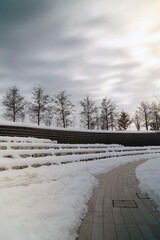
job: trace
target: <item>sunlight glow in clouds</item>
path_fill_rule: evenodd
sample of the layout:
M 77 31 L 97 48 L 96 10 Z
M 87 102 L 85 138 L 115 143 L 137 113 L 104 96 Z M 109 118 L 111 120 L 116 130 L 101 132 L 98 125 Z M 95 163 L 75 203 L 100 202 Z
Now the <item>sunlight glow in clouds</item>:
M 132 112 L 140 101 L 153 99 L 153 95 L 159 95 L 160 85 L 160 0 L 136 0 L 132 1 L 124 0 L 121 1 L 117 0 L 110 1 L 100 0 L 83 0 L 79 1 L 71 0 L 33 0 L 24 1 L 0 0 L 0 81 L 1 85 L 0 92 L 1 100 L 8 87 L 16 84 L 29 99 L 33 88 L 39 84 L 45 87 L 47 92 L 52 95 L 61 90 L 65 89 L 71 94 L 74 101 L 80 101 L 87 93 L 96 100 L 100 100 L 105 96 L 111 98 L 127 110 Z

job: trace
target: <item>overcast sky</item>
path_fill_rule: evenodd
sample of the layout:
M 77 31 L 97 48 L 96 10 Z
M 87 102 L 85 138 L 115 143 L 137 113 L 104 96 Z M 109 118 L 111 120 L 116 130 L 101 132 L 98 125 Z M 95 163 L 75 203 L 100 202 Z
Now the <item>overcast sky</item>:
M 88 94 L 98 102 L 105 96 L 113 99 L 122 109 L 130 111 L 134 109 L 141 100 L 152 100 L 154 95 L 160 95 L 160 0 L 95 0 L 0 0 L 0 102 L 8 87 L 15 85 L 20 88 L 22 94 L 29 98 L 32 92 L 33 87 L 40 85 L 46 88 L 46 92 L 53 95 L 60 91 L 65 89 L 71 94 L 74 102 L 78 102 Z

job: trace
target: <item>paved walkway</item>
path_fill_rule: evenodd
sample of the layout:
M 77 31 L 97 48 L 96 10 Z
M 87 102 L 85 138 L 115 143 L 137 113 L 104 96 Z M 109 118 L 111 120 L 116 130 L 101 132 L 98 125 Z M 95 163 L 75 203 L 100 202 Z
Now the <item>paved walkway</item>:
M 105 174 L 98 177 L 100 184 L 99 188 L 95 189 L 92 197 L 88 204 L 88 212 L 82 223 L 81 227 L 79 229 L 79 236 L 78 240 L 145 240 L 160 240 L 160 213 L 156 209 L 155 205 L 150 201 L 146 195 L 141 194 L 141 192 L 138 188 L 138 182 L 135 176 L 135 168 L 145 161 L 140 161 L 138 162 L 130 163 L 119 167 L 110 172 Z

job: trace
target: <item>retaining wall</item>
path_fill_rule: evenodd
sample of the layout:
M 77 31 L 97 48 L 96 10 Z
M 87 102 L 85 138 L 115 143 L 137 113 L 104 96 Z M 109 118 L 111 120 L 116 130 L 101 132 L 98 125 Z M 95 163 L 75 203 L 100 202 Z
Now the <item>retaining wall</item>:
M 42 138 L 46 139 L 57 140 L 59 144 L 60 143 L 70 143 L 74 144 L 80 143 L 78 144 L 94 143 L 115 144 L 121 144 L 127 146 L 139 146 L 156 145 L 160 145 L 160 132 L 148 132 L 150 133 L 140 132 L 135 133 L 125 132 L 120 133 L 118 132 L 110 132 L 112 133 L 102 132 L 86 131 L 60 130 L 40 128 L 24 127 L 18 126 L 14 126 L 0 125 L 0 136 L 9 136 L 30 137 Z

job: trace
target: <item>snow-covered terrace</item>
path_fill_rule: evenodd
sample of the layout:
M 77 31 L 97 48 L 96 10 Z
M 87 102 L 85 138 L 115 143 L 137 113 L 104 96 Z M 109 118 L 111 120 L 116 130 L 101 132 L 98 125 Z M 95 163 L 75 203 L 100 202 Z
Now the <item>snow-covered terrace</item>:
M 0 137 L 0 206 L 1 210 L 0 227 L 0 239 L 11 240 L 11 239 L 22 240 L 51 240 L 75 240 L 77 236 L 77 230 L 81 222 L 87 211 L 87 203 L 91 197 L 93 190 L 99 184 L 96 176 L 110 171 L 119 166 L 130 162 L 142 160 L 147 160 L 149 161 L 139 166 L 136 171 L 137 176 L 140 181 L 140 187 L 145 190 L 157 205 L 160 206 L 160 181 L 159 177 L 160 165 L 160 146 L 136 147 L 127 147 L 115 144 L 110 145 L 104 144 L 60 144 L 54 141 L 43 139 L 12 137 Z

